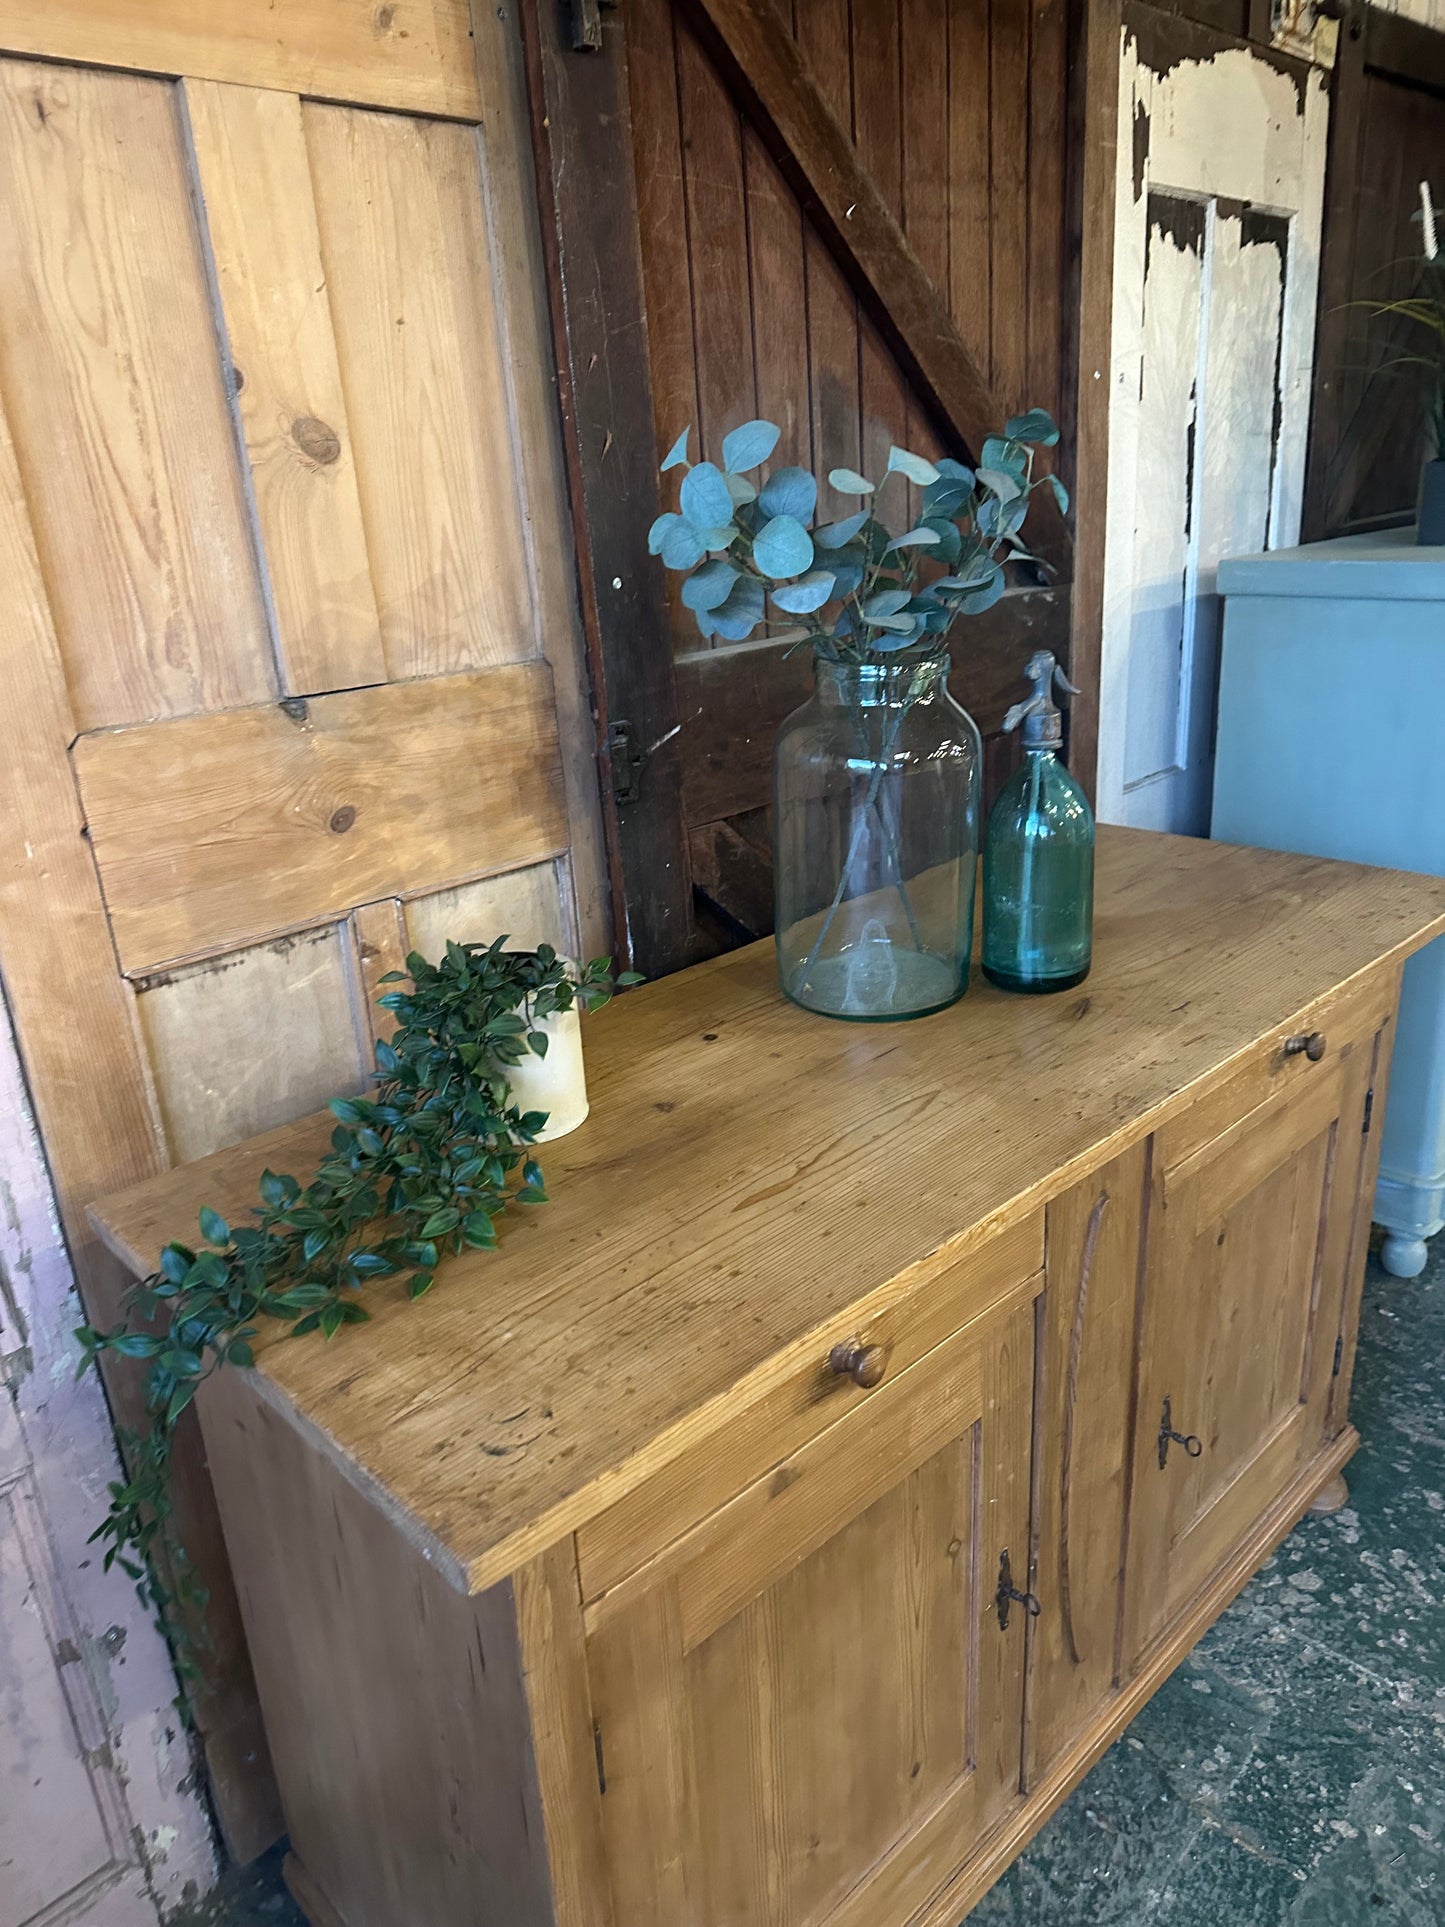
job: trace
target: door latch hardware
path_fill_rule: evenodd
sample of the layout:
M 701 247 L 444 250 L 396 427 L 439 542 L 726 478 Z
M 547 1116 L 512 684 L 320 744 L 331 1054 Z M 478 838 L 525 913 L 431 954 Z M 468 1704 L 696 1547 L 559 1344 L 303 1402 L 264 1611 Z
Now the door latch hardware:
M 601 51 L 603 44 L 601 5 L 616 5 L 618 0 L 571 0 L 572 47 L 574 51 L 585 52 Z
M 1375 1097 L 1373 1086 L 1366 1093 L 1363 1115 L 1362 1135 L 1368 1135 L 1371 1129 L 1373 1109 Z
M 1199 1459 L 1203 1450 L 1203 1442 L 1197 1435 L 1181 1433 L 1173 1428 L 1171 1398 L 1167 1395 L 1163 1401 L 1161 1423 L 1158 1435 L 1158 1462 L 1161 1470 L 1165 1468 L 1170 1444 L 1175 1443 L 1182 1445 L 1190 1459 Z
M 633 725 L 624 719 L 608 723 L 607 744 L 611 767 L 613 797 L 619 807 L 638 802 L 641 792 L 641 773 L 646 760 L 646 756 Z
M 599 1723 L 594 1722 L 594 1741 L 597 1775 L 600 1794 L 605 1795 L 607 1789 L 605 1772 L 602 1731 Z
M 1342 1335 L 1337 1337 L 1334 1348 L 1332 1371 L 1332 1377 L 1338 1377 L 1342 1368 L 1344 1340 Z
M 1023 1606 L 1029 1617 L 1037 1617 L 1041 1609 L 1039 1600 L 1032 1593 L 1018 1590 L 1014 1587 L 1009 1550 L 1001 1551 L 998 1584 L 995 1597 L 1000 1629 L 1007 1630 L 1011 1605 L 1015 1602 Z

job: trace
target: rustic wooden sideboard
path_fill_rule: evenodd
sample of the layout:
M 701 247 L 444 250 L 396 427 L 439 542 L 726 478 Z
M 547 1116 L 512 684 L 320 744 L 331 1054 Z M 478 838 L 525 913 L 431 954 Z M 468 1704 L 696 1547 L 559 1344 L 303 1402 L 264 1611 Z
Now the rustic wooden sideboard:
M 204 1387 L 204 1430 L 290 1828 L 292 1888 L 321 1927 L 954 1927 L 1313 1501 L 1331 1499 L 1357 1438 L 1346 1416 L 1393 1018 L 1404 956 L 1445 928 L 1445 882 L 1273 853 L 1108 829 L 1100 833 L 1096 969 L 1078 991 L 1035 1001 L 976 987 L 956 1009 L 914 1024 L 852 1027 L 806 1016 L 778 996 L 770 947 L 758 945 L 631 994 L 588 1023 L 591 1120 L 544 1153 L 552 1204 L 509 1225 L 500 1253 L 453 1260 L 420 1306 L 378 1287 L 370 1325 L 271 1347 Z M 96 1208 L 103 1236 L 139 1269 L 207 1203 L 239 1217 L 265 1164 L 306 1175 L 330 1125 L 312 1118 L 138 1187 Z

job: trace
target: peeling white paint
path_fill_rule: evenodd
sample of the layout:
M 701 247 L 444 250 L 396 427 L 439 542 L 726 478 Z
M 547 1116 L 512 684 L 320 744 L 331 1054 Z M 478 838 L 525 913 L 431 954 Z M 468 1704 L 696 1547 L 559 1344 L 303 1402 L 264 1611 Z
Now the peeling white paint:
M 16 1927 L 39 1916 L 104 1927 L 153 1927 L 164 1911 L 211 1884 L 216 1866 L 207 1816 L 190 1782 L 193 1764 L 172 1705 L 177 1686 L 166 1648 L 122 1572 L 104 1573 L 100 1552 L 87 1541 L 104 1513 L 107 1483 L 120 1473 L 107 1410 L 95 1380 L 74 1381 L 77 1351 L 70 1333 L 82 1318 L 5 1012 L 0 1008 L 0 1820 L 0 1927 Z
M 1200 833 L 1208 829 L 1219 610 L 1214 576 L 1221 557 L 1298 539 L 1317 291 L 1328 107 L 1320 74 L 1303 79 L 1244 47 L 1154 70 L 1125 31 L 1119 102 L 1109 486 L 1100 700 L 1099 812 L 1103 820 Z

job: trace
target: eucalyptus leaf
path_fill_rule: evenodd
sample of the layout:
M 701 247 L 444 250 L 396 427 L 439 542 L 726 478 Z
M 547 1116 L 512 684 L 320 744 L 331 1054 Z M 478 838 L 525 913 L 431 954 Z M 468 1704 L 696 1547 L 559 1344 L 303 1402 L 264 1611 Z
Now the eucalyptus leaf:
M 852 468 L 840 467 L 829 471 L 828 480 L 830 485 L 836 492 L 847 495 L 865 495 L 874 493 L 874 485 Z
M 648 537 L 648 545 L 649 553 L 655 555 L 661 554 L 665 537 L 671 529 L 681 524 L 684 519 L 675 512 L 667 511 L 657 517 L 650 527 Z
M 921 526 L 933 531 L 938 540 L 930 552 L 930 557 L 950 566 L 959 560 L 962 550 L 962 539 L 959 529 L 953 521 L 942 516 L 925 516 Z
M 920 486 L 926 486 L 936 483 L 940 478 L 939 470 L 932 462 L 894 444 L 890 449 L 887 466 L 888 473 L 899 473 Z
M 671 525 L 663 534 L 660 547 L 661 559 L 668 568 L 675 570 L 691 569 L 702 560 L 707 551 L 705 542 L 694 527 L 681 517 L 674 517 Z
M 1047 411 L 1041 408 L 1032 408 L 1022 415 L 1011 418 L 1005 425 L 1005 434 L 1009 439 L 1050 447 L 1056 445 L 1060 438 L 1059 428 Z
M 865 622 L 872 624 L 885 622 L 896 616 L 911 600 L 911 591 L 900 588 L 890 588 L 874 592 L 862 603 L 862 612 Z
M 758 467 L 772 455 L 780 437 L 780 430 L 774 423 L 758 419 L 744 424 L 724 437 L 722 445 L 723 465 L 728 474 L 740 474 Z
M 1061 480 L 1051 472 L 1045 479 L 1052 491 L 1061 513 L 1065 514 L 1069 511 L 1070 499 L 1068 490 Z
M 828 571 L 815 571 L 804 576 L 797 582 L 772 591 L 771 598 L 776 606 L 791 614 L 803 614 L 812 613 L 826 604 L 834 595 L 835 575 Z
M 682 483 L 679 497 L 682 514 L 698 530 L 711 530 L 727 525 L 732 520 L 733 504 L 723 473 L 711 462 L 702 462 L 691 468 Z
M 887 546 L 889 551 L 897 551 L 909 548 L 936 546 L 939 540 L 937 532 L 924 526 L 920 526 L 893 538 Z
M 759 493 L 758 504 L 760 511 L 770 518 L 789 516 L 803 525 L 813 516 L 817 499 L 817 485 L 812 475 L 800 467 L 785 467 L 777 470 L 770 476 Z
M 980 467 L 978 474 L 978 481 L 999 499 L 1000 503 L 1007 503 L 1016 499 L 1021 493 L 1020 484 L 1014 476 L 1005 470 Z
M 685 606 L 694 611 L 715 609 L 725 602 L 741 572 L 732 564 L 717 557 L 706 562 L 684 581 L 681 592 L 681 598 Z
M 870 519 L 871 511 L 866 509 L 834 523 L 824 525 L 813 532 L 813 540 L 818 549 L 830 551 L 842 548 L 860 532 Z
M 812 568 L 814 553 L 812 540 L 798 519 L 788 513 L 780 513 L 773 516 L 754 539 L 753 558 L 757 567 L 774 580 L 802 575 Z
M 706 612 L 706 619 L 712 626 L 712 632 L 729 641 L 738 642 L 745 641 L 764 616 L 764 592 L 761 583 L 745 578 L 738 582 L 725 602 L 714 611 Z
M 979 473 L 986 468 L 1003 471 L 1012 475 L 1021 487 L 1027 478 L 1029 457 L 1025 449 L 1003 437 L 991 436 L 984 443 L 980 458 Z
M 735 509 L 745 506 L 757 500 L 758 490 L 744 475 L 729 473 L 725 476 L 725 482 Z
M 690 429 L 684 429 L 662 461 L 660 472 L 666 472 L 687 462 L 687 452 Z

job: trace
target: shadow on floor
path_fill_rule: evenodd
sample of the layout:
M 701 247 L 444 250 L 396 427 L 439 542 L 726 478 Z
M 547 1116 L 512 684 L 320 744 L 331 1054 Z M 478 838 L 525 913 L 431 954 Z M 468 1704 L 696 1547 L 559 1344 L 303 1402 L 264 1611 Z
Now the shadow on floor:
M 1394 1281 L 1370 1263 L 1352 1411 L 1365 1443 L 1348 1470 L 1351 1504 L 1333 1519 L 1305 1520 L 967 1921 L 974 1927 L 1343 1927 L 1437 1927 L 1445 1918 L 1445 1321 L 1445 1237 L 1418 1280 Z M 281 1883 L 279 1853 L 227 1880 L 200 1910 L 176 1917 L 175 1927 L 305 1927 Z

